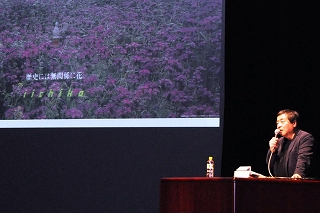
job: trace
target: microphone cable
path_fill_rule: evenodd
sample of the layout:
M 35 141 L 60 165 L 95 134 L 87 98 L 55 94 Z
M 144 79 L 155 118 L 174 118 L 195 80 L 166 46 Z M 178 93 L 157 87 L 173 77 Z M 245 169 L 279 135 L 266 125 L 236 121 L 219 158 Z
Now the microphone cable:
M 271 152 L 269 159 L 268 164 L 268 171 L 271 177 L 274 177 L 271 172 L 270 169 L 270 164 L 273 153 L 271 151 L 270 149 L 270 153 Z
M 274 177 L 271 172 L 270 168 L 270 164 L 273 153 L 273 151 L 272 153 L 270 149 L 270 151 L 271 153 L 269 158 L 268 165 L 268 171 L 271 177 Z M 274 134 L 275 132 L 275 136 L 276 138 L 279 133 L 281 131 L 279 129 L 275 129 Z

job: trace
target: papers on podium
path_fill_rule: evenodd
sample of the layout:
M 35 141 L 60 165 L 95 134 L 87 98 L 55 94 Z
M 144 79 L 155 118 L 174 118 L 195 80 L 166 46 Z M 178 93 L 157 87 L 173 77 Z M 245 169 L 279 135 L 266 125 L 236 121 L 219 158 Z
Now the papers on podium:
M 241 166 L 235 171 L 234 172 L 234 177 L 241 178 L 249 178 L 250 176 L 251 170 L 251 166 Z
M 244 178 L 255 177 L 260 178 L 267 177 L 263 175 L 255 172 L 253 171 L 251 171 L 251 166 L 241 166 L 235 171 L 234 172 L 234 177 L 239 178 Z

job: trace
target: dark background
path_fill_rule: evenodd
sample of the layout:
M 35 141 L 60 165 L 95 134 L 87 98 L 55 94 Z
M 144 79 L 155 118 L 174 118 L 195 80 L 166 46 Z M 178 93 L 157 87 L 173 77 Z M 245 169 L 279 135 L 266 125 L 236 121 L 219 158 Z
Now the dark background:
M 151 213 L 159 211 L 160 178 L 165 177 L 190 176 L 205 176 L 206 159 L 220 148 L 213 145 L 215 138 L 219 138 L 222 132 L 213 133 L 212 128 L 115 128 L 71 128 L 65 129 L 0 129 L 1 142 L 0 157 L 0 212 L 106 212 L 115 213 L 132 212 Z M 221 157 L 217 161 L 221 161 Z
M 198 153 L 205 158 L 213 152 L 212 141 L 215 137 L 209 128 L 192 129 L 188 128 L 124 128 L 96 129 L 0 129 L 0 192 L 0 212 L 157 212 L 159 192 L 154 186 L 159 185 L 161 176 L 197 175 L 203 172 L 194 156 L 185 153 Z M 306 2 L 290 3 L 245 0 L 226 2 L 225 57 L 225 97 L 223 145 L 221 176 L 233 176 L 233 170 L 242 165 L 251 165 L 254 171 L 267 175 L 265 157 L 269 140 L 274 134 L 276 115 L 279 110 L 289 108 L 297 110 L 301 117 L 299 124 L 301 128 L 313 134 L 320 141 L 318 121 L 319 107 L 319 36 L 317 32 L 319 18 L 315 6 Z M 197 146 L 190 146 L 184 141 L 197 141 Z M 184 165 L 176 171 L 177 165 Z M 119 189 L 126 192 L 120 194 Z M 171 156 L 170 153 L 180 153 Z
M 262 1 L 230 1 L 226 3 L 225 81 L 225 118 L 223 147 L 222 176 L 232 176 L 234 169 L 241 165 L 251 165 L 253 171 L 268 175 L 265 159 L 266 152 L 268 148 L 268 141 L 273 137 L 276 126 L 276 116 L 278 111 L 287 108 L 297 110 L 300 115 L 300 128 L 313 134 L 316 140 L 320 141 L 319 120 L 320 109 L 319 104 L 319 80 L 320 72 L 319 59 L 320 55 L 318 42 L 319 38 L 319 33 L 317 29 L 319 25 L 319 17 L 313 4 L 306 2 L 295 3 Z

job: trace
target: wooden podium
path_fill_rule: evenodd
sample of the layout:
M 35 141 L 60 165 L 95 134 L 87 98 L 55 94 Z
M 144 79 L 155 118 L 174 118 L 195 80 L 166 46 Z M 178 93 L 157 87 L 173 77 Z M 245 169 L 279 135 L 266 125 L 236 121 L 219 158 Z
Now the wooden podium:
M 160 188 L 160 213 L 244 213 L 255 212 L 259 213 L 296 212 L 302 213 L 307 212 L 320 212 L 320 202 L 318 196 L 320 192 L 320 180 L 293 179 L 287 178 L 226 178 L 186 177 L 176 178 L 162 178 Z

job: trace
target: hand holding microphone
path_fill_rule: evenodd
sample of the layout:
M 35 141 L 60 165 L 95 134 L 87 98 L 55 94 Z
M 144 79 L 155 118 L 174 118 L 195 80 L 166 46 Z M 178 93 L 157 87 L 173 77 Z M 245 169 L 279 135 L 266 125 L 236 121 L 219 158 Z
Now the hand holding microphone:
M 273 154 L 278 147 L 278 143 L 279 139 L 278 140 L 277 135 L 278 135 L 280 131 L 281 130 L 277 129 L 274 131 L 275 135 L 269 142 L 269 144 L 270 150 Z

